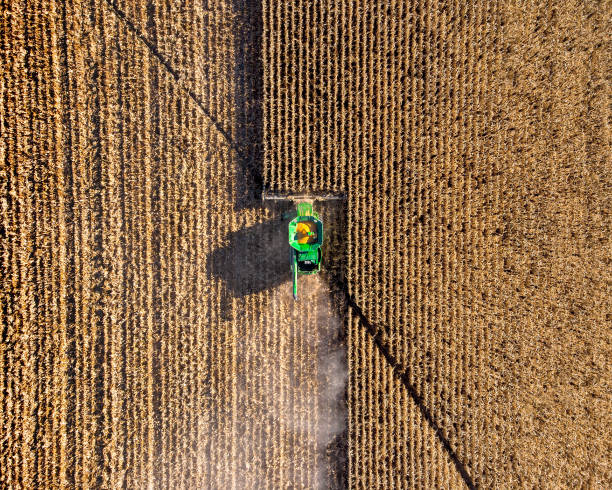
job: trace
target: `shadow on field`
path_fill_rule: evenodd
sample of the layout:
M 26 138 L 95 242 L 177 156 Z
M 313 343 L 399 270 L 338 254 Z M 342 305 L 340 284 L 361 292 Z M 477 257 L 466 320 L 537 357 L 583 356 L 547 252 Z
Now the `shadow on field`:
M 213 275 L 222 279 L 233 296 L 241 298 L 245 296 L 274 288 L 290 279 L 289 262 L 289 248 L 287 236 L 287 226 L 288 220 L 283 220 L 279 214 L 278 218 L 230 233 L 227 237 L 227 245 L 211 252 L 207 258 L 208 269 Z M 287 205 L 285 211 L 289 211 L 291 206 Z
M 236 115 L 235 138 L 234 143 L 238 152 L 239 170 L 236 174 L 236 197 L 235 206 L 236 210 L 260 206 L 263 185 L 263 79 L 262 43 L 263 21 L 261 0 L 233 0 L 234 19 L 235 79 L 235 91 L 234 95 Z

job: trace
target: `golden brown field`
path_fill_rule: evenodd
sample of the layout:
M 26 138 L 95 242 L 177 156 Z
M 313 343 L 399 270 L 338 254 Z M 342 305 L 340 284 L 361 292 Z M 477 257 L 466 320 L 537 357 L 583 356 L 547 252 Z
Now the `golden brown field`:
M 297 3 L 266 1 L 264 56 L 266 179 L 271 187 L 290 190 L 295 184 L 315 190 L 329 188 L 347 191 L 345 288 L 352 301 L 348 319 L 350 485 L 357 488 L 447 487 L 606 487 L 610 486 L 611 329 L 610 208 L 612 193 L 609 120 L 610 72 L 610 8 L 599 2 L 409 2 L 305 0 Z
M 612 484 L 612 344 L 610 101 L 610 6 L 604 2 L 308 0 L 281 2 L 247 0 L 165 1 L 3 0 L 0 4 L 0 314 L 2 329 L 0 357 L 0 488 L 462 488 L 609 488 Z M 291 298 L 283 205 L 261 204 L 262 187 L 280 192 L 341 191 L 347 196 L 345 203 L 317 205 L 326 225 L 323 275 L 300 279 L 300 302 Z

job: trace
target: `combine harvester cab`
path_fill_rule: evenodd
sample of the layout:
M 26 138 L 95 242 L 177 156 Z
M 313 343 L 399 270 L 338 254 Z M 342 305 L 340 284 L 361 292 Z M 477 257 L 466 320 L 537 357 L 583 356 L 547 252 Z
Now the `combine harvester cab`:
M 320 271 L 322 254 L 321 247 L 323 240 L 323 224 L 318 215 L 313 211 L 312 204 L 308 202 L 301 202 L 297 204 L 297 216 L 288 224 L 289 242 L 291 249 L 291 270 L 293 278 L 293 297 L 297 301 L 297 282 L 298 274 L 315 274 Z

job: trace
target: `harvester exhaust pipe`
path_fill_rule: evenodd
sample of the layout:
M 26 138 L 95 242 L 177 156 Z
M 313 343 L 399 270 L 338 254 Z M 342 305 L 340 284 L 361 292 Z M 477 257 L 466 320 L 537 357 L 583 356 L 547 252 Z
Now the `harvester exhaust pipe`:
M 298 274 L 297 257 L 296 252 L 292 250 L 292 254 L 293 258 L 292 262 L 293 280 L 293 297 L 296 302 L 298 298 L 297 289 Z

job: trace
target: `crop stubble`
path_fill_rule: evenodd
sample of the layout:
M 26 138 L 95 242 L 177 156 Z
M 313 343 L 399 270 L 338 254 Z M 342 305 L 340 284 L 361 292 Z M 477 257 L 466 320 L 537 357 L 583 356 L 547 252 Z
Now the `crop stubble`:
M 305 311 L 294 310 L 288 283 L 287 256 L 279 257 L 286 275 L 282 285 L 262 267 L 260 253 L 223 257 L 223 263 L 214 264 L 215 251 L 227 246 L 233 233 L 248 229 L 263 249 L 277 245 L 281 209 L 244 204 L 244 152 L 260 143 L 247 139 L 256 132 L 256 88 L 238 76 L 252 50 L 257 27 L 240 25 L 248 19 L 247 2 L 185 2 L 179 9 L 169 3 L 42 1 L 38 2 L 3 2 L 1 12 L 0 156 L 2 163 L 2 314 L 0 486 L 12 487 L 216 487 L 327 486 L 340 476 L 329 446 L 345 424 L 341 410 L 326 412 L 343 393 L 332 381 L 342 375 L 342 341 L 333 336 L 339 322 L 325 289 L 312 283 L 314 303 Z M 241 272 L 244 268 L 260 287 L 231 292 L 227 276 L 213 271 Z
M 610 418 L 610 217 L 609 111 L 605 109 L 609 88 L 609 48 L 604 40 L 611 20 L 603 5 L 577 2 L 434 2 L 301 0 L 296 2 L 264 2 L 264 179 L 268 187 L 281 191 L 344 191 L 347 195 L 345 294 L 351 300 L 348 317 L 350 486 L 365 488 L 538 485 L 588 485 L 604 487 L 611 477 L 606 457 Z
M 346 218 L 327 210 L 332 233 L 326 257 L 331 279 L 344 276 L 352 303 L 344 320 L 348 336 L 349 479 L 354 487 L 482 485 L 609 485 L 610 369 L 610 253 L 609 73 L 605 37 L 611 26 L 603 4 L 486 2 L 339 2 L 333 1 L 263 2 L 265 184 L 275 190 L 344 190 L 348 196 Z M 288 306 L 287 284 L 234 294 L 206 263 L 232 233 L 272 220 L 279 209 L 238 208 L 246 153 L 257 150 L 256 111 L 245 110 L 243 63 L 253 53 L 239 44 L 236 26 L 249 20 L 247 2 L 171 3 L 44 1 L 1 3 L 0 147 L 3 227 L 2 250 L 1 483 L 7 486 L 212 486 L 311 485 L 334 478 L 318 437 L 324 412 L 311 409 L 324 382 L 311 371 L 326 330 L 304 328 L 336 314 L 323 286 L 314 284 L 318 303 L 302 317 Z M 256 270 L 258 262 L 227 258 L 227 271 Z M 275 283 L 271 273 L 263 271 L 261 285 Z M 263 231 L 260 237 L 273 243 L 275 233 Z M 363 319 L 378 333 L 370 337 Z

